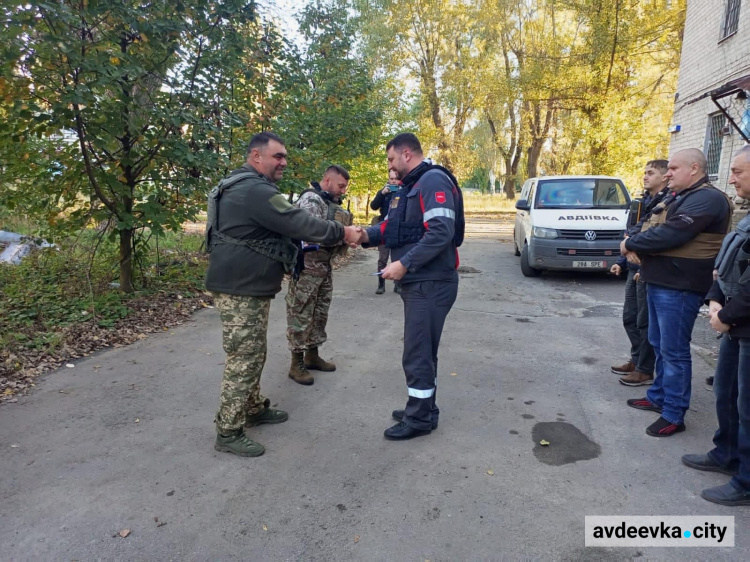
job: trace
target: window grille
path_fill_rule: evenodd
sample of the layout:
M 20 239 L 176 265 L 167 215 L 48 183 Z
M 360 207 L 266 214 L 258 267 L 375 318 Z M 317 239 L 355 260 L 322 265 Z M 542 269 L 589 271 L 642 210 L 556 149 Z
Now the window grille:
M 724 114 L 719 113 L 709 116 L 708 130 L 706 148 L 705 152 L 707 160 L 707 173 L 710 179 L 716 179 L 718 175 L 720 161 L 723 141 L 722 130 L 725 127 L 726 121 Z
M 741 0 L 727 0 L 725 7 L 725 11 L 722 25 L 721 40 L 737 32 L 738 28 L 739 17 Z

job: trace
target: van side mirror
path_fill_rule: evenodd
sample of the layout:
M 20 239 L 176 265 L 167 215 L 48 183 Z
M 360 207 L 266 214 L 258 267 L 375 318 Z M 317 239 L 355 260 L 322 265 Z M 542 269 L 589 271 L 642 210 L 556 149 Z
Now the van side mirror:
M 529 211 L 530 209 L 527 199 L 521 199 L 516 202 L 515 207 L 518 210 Z

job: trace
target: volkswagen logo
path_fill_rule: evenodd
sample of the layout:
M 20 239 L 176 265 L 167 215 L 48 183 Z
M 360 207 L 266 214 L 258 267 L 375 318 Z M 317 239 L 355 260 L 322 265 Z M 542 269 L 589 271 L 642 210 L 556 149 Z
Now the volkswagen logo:
M 586 241 L 595 241 L 597 236 L 595 231 L 591 230 L 587 231 L 586 231 L 584 236 Z

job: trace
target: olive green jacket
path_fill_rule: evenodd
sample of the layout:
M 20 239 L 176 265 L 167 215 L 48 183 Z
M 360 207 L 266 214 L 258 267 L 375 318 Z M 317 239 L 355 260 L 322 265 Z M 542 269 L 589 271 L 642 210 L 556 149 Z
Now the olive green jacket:
M 218 224 L 220 232 L 238 240 L 261 240 L 285 237 L 330 245 L 334 245 L 344 238 L 344 229 L 341 224 L 315 217 L 304 210 L 292 206 L 269 179 L 255 171 L 248 163 L 230 174 L 230 176 L 249 171 L 255 174 L 224 190 L 218 204 Z M 221 293 L 246 296 L 273 296 L 280 291 L 285 266 L 280 262 L 260 254 L 248 247 L 225 243 L 216 245 L 212 250 L 206 278 L 206 286 L 208 290 Z

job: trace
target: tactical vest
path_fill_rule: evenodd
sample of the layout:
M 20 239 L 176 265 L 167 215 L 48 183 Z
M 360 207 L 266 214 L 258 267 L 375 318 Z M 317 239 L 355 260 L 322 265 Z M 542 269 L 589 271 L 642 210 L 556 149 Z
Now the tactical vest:
M 300 193 L 300 198 L 304 195 L 311 192 L 316 194 L 325 202 L 327 209 L 326 220 L 333 220 L 345 226 L 351 226 L 353 223 L 353 214 L 348 211 L 332 200 L 329 194 L 325 191 L 314 188 L 309 188 Z M 340 246 L 321 246 L 321 249 L 326 250 L 331 250 Z
M 682 258 L 697 259 L 713 259 L 717 254 L 727 233 L 731 230 L 731 216 L 733 207 L 731 201 L 727 195 L 717 189 L 725 198 L 729 209 L 729 215 L 727 219 L 727 229 L 725 233 L 708 233 L 702 232 L 686 244 L 682 246 L 661 252 L 655 252 L 654 255 L 658 255 Z M 641 231 L 642 232 L 665 223 L 667 219 L 668 207 L 677 201 L 682 202 L 693 194 L 703 189 L 716 189 L 712 184 L 706 182 L 686 193 L 680 200 L 668 196 L 654 207 L 649 217 L 643 225 Z
M 237 239 L 220 232 L 219 227 L 219 202 L 225 190 L 245 179 L 259 175 L 254 172 L 243 172 L 223 179 L 212 189 L 208 196 L 207 213 L 207 220 L 205 234 L 205 246 L 207 254 L 211 252 L 217 244 L 231 244 L 245 247 L 261 255 L 282 263 L 287 274 L 292 271 L 297 261 L 298 245 L 289 238 L 282 236 L 276 236 L 265 239 Z
M 725 238 L 720 251 L 716 258 L 715 267 L 718 273 L 718 283 L 724 295 L 728 298 L 736 296 L 739 290 L 739 281 L 750 262 L 750 214 L 738 222 L 736 229 Z
M 450 171 L 441 166 L 426 163 L 423 168 L 410 178 L 411 174 L 407 175 L 401 189 L 392 195 L 383 238 L 384 245 L 388 248 L 398 248 L 405 245 L 419 242 L 426 232 L 423 220 L 410 222 L 406 220 L 408 198 L 406 194 L 419 180 L 427 172 L 436 168 L 447 175 L 454 187 L 453 191 L 455 212 L 455 227 L 453 241 L 457 248 L 463 243 L 465 229 L 465 223 L 462 192 L 456 179 Z

